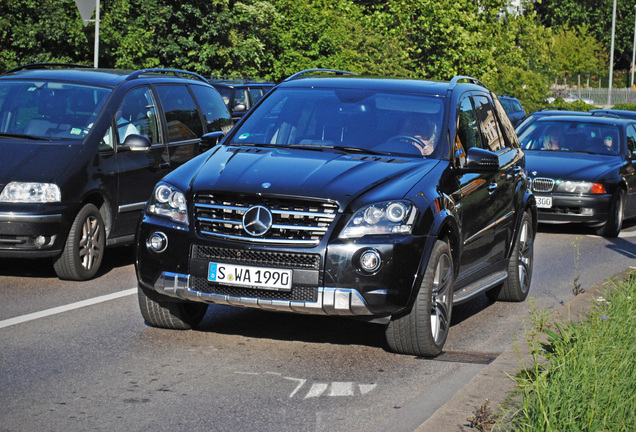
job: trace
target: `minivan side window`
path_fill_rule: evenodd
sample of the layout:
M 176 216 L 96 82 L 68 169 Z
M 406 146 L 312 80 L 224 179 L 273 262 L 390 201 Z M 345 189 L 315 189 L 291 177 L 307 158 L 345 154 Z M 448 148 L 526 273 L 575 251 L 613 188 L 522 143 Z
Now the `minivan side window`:
M 162 106 L 164 111 L 168 129 L 168 143 L 194 139 L 203 135 L 203 126 L 198 108 L 188 89 L 185 85 L 158 85 L 157 89 Z
M 191 88 L 198 102 L 203 114 L 207 129 L 207 132 L 222 131 L 227 134 L 232 125 L 232 120 L 223 100 L 219 93 L 212 88 L 206 86 L 196 85 L 192 85 Z
M 125 97 L 116 114 L 116 121 L 118 132 L 119 143 L 122 144 L 128 135 L 135 134 L 146 136 L 152 144 L 160 143 L 159 131 L 155 105 L 150 88 L 146 87 L 139 87 L 130 91 Z

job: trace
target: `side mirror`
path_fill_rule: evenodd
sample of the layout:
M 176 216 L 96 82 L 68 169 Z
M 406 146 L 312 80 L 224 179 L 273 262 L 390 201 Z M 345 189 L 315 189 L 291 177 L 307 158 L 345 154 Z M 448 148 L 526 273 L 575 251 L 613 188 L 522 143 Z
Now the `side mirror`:
M 130 151 L 145 151 L 149 149 L 152 145 L 150 141 L 146 136 L 136 134 L 132 134 L 127 136 L 125 140 L 118 148 L 119 150 Z
M 199 152 L 202 153 L 217 145 L 225 135 L 222 131 L 217 131 L 215 132 L 208 133 L 202 136 L 199 146 Z
M 466 164 L 464 169 L 479 172 L 484 172 L 495 171 L 499 169 L 499 159 L 497 154 L 491 151 L 475 147 L 468 150 L 466 158 Z
M 244 112 L 247 110 L 245 104 L 238 104 L 234 106 L 232 110 L 234 112 Z

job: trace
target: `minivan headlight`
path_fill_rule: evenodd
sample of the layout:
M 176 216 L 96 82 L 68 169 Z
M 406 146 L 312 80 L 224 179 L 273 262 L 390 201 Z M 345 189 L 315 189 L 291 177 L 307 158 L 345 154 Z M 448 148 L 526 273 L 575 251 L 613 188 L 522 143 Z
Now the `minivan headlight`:
M 166 217 L 177 223 L 188 225 L 188 221 L 187 208 L 185 196 L 180 190 L 166 183 L 159 183 L 155 188 L 147 206 L 147 213 L 156 215 Z
M 25 182 L 17 182 L 13 181 L 6 185 L 0 194 L 0 202 L 25 203 L 42 203 L 61 202 L 61 192 L 58 185 L 51 183 Z
M 349 221 L 339 236 L 341 238 L 358 238 L 368 235 L 397 234 L 407 235 L 411 234 L 414 220 L 417 212 L 413 204 L 407 201 L 387 201 L 368 205 L 358 210 Z

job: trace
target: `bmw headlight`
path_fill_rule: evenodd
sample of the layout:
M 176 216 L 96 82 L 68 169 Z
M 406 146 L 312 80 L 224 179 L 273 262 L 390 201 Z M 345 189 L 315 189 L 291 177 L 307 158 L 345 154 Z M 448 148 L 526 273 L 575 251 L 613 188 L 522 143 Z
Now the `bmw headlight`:
M 358 238 L 368 235 L 395 234 L 401 234 L 406 235 L 411 234 L 413 224 L 416 214 L 416 210 L 412 203 L 405 201 L 387 201 L 366 206 L 358 210 L 349 221 L 339 236 L 341 238 Z
M 563 181 L 557 186 L 556 192 L 564 193 L 577 194 L 602 194 L 607 193 L 603 185 L 598 183 L 584 182 L 567 181 Z
M 15 181 L 7 184 L 0 194 L 0 202 L 25 203 L 48 203 L 61 201 L 61 193 L 60 189 L 56 184 L 50 183 L 26 182 L 16 182 Z
M 155 188 L 147 206 L 147 213 L 156 215 L 166 217 L 177 223 L 188 224 L 187 208 L 185 196 L 181 191 L 174 187 L 165 183 L 159 183 Z

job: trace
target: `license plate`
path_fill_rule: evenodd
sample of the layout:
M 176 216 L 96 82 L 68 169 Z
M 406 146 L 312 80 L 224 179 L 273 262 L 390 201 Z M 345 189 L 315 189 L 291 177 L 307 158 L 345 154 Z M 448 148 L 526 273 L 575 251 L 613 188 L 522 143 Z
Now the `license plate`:
M 551 208 L 552 206 L 552 197 L 545 197 L 535 196 L 537 207 L 538 208 Z
M 287 291 L 291 290 L 292 270 L 286 269 L 259 267 L 238 265 L 222 263 L 209 263 L 208 280 L 212 282 L 220 283 L 230 285 L 273 290 Z

